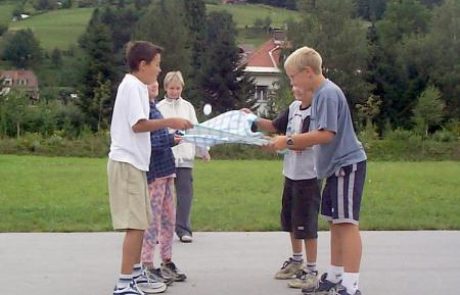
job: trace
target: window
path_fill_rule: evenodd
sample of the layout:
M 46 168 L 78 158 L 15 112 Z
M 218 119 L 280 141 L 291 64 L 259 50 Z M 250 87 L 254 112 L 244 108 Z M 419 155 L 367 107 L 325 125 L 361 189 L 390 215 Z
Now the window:
M 5 78 L 4 83 L 5 86 L 12 86 L 13 82 L 14 81 L 10 78 Z
M 266 101 L 268 98 L 268 86 L 256 86 L 255 96 L 258 102 L 259 101 Z

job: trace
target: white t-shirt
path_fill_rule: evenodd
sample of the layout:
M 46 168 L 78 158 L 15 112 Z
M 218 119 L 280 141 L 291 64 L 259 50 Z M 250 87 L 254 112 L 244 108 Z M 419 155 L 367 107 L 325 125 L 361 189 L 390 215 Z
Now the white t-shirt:
M 312 179 L 317 177 L 315 166 L 315 160 L 313 148 L 308 148 L 299 151 L 287 150 L 284 156 L 283 175 L 292 180 L 301 180 Z M 273 124 L 278 131 L 287 135 L 293 135 L 308 132 L 311 112 L 311 106 L 302 110 L 300 101 L 293 101 L 288 109 L 281 113 L 273 122 Z
M 149 132 L 143 132 L 135 133 L 132 128 L 140 119 L 149 119 L 149 99 L 147 86 L 137 78 L 130 74 L 126 74 L 119 86 L 116 97 L 110 130 L 111 136 L 111 142 L 109 158 L 116 161 L 129 163 L 140 170 L 148 171 L 150 158 L 151 149 Z

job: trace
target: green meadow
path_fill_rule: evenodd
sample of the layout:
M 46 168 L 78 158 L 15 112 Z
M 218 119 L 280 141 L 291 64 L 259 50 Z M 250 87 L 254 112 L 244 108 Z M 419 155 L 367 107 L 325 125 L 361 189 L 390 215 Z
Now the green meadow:
M 241 28 L 253 26 L 256 19 L 260 19 L 263 20 L 268 17 L 272 20 L 272 26 L 280 28 L 282 27 L 286 21 L 290 19 L 295 20 L 299 17 L 299 13 L 295 11 L 258 4 L 243 4 L 241 5 L 208 5 L 206 6 L 208 13 L 214 11 L 220 11 L 224 10 L 228 12 L 233 15 L 233 18 L 238 27 Z
M 12 12 L 14 11 L 15 5 L 14 3 L 8 2 L 6 3 L 4 3 L 0 4 L 0 25 L 4 25 L 6 26 L 11 22 L 12 18 Z
M 0 232 L 62 232 L 85 231 L 107 231 L 111 230 L 107 191 L 106 168 L 106 159 L 74 158 L 0 155 Z M 419 230 L 423 229 L 460 230 L 460 189 L 459 184 L 460 162 L 369 162 L 368 172 L 362 209 L 361 228 L 365 230 Z M 197 160 L 194 172 L 195 196 L 193 205 L 192 222 L 196 231 L 279 231 L 279 219 L 280 197 L 282 186 L 281 161 L 233 160 L 217 160 L 206 163 Z M 326 225 L 322 220 L 320 229 L 327 229 Z
M 31 29 L 39 40 L 42 47 L 46 50 L 50 51 L 55 48 L 66 50 L 72 45 L 76 45 L 79 37 L 85 30 L 92 14 L 93 8 L 75 8 L 71 9 L 56 10 L 33 16 L 24 20 L 10 24 L 10 30 Z
M 15 6 L 13 3 L 8 2 L 0 5 L 0 24 L 10 25 L 9 30 L 13 31 L 27 28 L 31 29 L 39 40 L 41 45 L 45 50 L 50 51 L 56 48 L 64 50 L 77 43 L 79 36 L 85 31 L 87 24 L 91 17 L 94 8 L 79 8 L 55 10 L 39 14 L 34 15 L 27 19 L 17 22 L 11 22 L 11 14 Z M 248 35 L 243 29 L 253 26 L 256 19 L 264 20 L 267 17 L 271 18 L 273 27 L 282 27 L 287 20 L 298 18 L 298 12 L 262 5 L 247 4 L 245 5 L 207 5 L 207 12 L 225 10 L 232 14 L 240 33 L 238 37 L 238 41 L 244 43 L 250 43 L 258 45 L 264 42 L 269 36 L 264 34 Z

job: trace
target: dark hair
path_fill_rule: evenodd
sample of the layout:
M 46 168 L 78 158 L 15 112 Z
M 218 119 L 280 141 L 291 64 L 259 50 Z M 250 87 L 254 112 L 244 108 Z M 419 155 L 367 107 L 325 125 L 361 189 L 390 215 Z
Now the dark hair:
M 128 66 L 130 71 L 139 71 L 139 65 L 141 61 L 145 61 L 146 63 L 150 63 L 154 59 L 156 55 L 162 53 L 163 49 L 162 47 L 155 45 L 150 42 L 146 41 L 133 41 L 127 43 L 126 48 L 126 62 Z

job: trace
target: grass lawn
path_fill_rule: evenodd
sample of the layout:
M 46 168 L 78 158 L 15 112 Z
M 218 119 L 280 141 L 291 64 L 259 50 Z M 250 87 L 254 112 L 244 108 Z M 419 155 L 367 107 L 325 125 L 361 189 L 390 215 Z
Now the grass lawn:
M 87 24 L 91 17 L 93 8 L 75 8 L 73 9 L 68 9 L 56 10 L 33 16 L 31 18 L 18 22 L 11 23 L 10 30 L 16 30 L 30 28 L 39 40 L 42 47 L 46 50 L 50 51 L 55 48 L 66 50 L 72 45 L 76 45 L 79 37 L 85 31 Z
M 0 25 L 6 25 L 6 26 L 11 22 L 12 18 L 12 13 L 14 9 L 17 6 L 13 3 L 11 2 L 8 2 L 0 4 Z
M 70 158 L 0 155 L 0 232 L 49 231 L 104 231 L 111 230 L 107 196 L 106 173 L 106 159 Z M 361 217 L 361 228 L 369 230 L 460 229 L 460 190 L 458 179 L 460 172 L 460 162 L 370 162 L 368 168 L 368 175 Z M 264 231 L 279 230 L 279 212 L 282 183 L 281 171 L 282 163 L 278 161 L 228 161 L 220 160 L 207 163 L 197 161 L 194 172 L 195 192 L 192 218 L 195 231 Z M 323 221 L 320 227 L 325 230 L 326 226 Z

